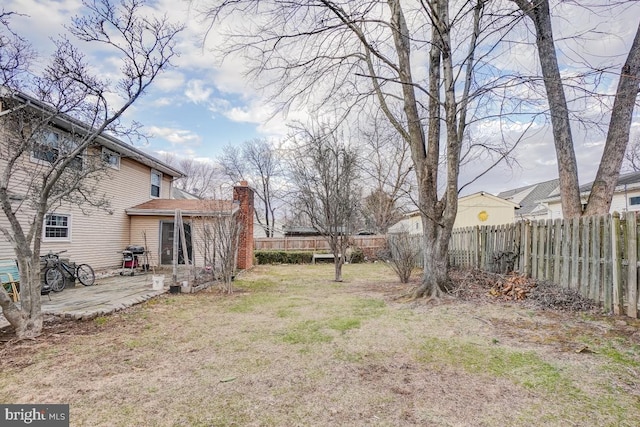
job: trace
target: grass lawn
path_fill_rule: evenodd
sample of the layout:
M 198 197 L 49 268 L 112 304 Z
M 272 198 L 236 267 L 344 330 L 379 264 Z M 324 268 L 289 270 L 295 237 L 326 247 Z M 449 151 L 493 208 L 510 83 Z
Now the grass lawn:
M 70 403 L 72 426 L 436 426 L 640 426 L 640 322 L 627 318 L 536 310 L 510 303 L 448 299 L 436 303 L 400 302 L 393 298 L 407 290 L 383 264 L 346 264 L 343 283 L 332 282 L 333 265 L 259 266 L 235 280 L 236 293 L 228 295 L 212 290 L 190 295 L 166 295 L 114 315 L 83 322 L 64 322 L 52 325 L 42 337 L 34 341 L 0 343 L 0 401 L 4 403 Z

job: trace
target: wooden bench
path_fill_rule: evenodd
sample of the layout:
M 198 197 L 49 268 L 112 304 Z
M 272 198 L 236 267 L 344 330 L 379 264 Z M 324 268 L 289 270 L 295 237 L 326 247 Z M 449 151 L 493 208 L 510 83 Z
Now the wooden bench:
M 5 288 L 14 302 L 20 301 L 19 292 L 18 288 L 20 280 L 20 275 L 16 261 L 12 259 L 0 259 L 0 280 L 2 284 Z
M 312 264 L 315 264 L 317 259 L 326 259 L 335 260 L 335 257 L 333 253 L 314 253 L 312 256 Z

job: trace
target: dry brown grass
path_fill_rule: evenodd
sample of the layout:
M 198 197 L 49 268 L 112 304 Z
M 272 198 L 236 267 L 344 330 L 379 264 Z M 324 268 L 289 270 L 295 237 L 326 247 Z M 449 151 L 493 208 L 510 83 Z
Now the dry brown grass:
M 50 325 L 45 335 L 35 341 L 3 343 L 0 349 L 0 401 L 7 403 L 70 403 L 73 426 L 241 426 L 348 425 L 493 426 L 640 425 L 640 323 L 629 319 L 604 317 L 592 314 L 542 311 L 488 299 L 446 299 L 437 304 L 401 303 L 393 298 L 408 291 L 383 264 L 345 265 L 343 283 L 332 283 L 333 266 L 260 266 L 235 281 L 237 292 L 229 297 L 214 290 L 193 295 L 167 295 L 115 315 L 88 322 L 67 322 Z

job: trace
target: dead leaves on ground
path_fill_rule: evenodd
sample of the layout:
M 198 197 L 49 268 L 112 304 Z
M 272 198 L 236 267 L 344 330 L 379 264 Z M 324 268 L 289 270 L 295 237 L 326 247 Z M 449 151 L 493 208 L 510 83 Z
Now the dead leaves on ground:
M 521 275 L 513 274 L 507 275 L 500 275 L 497 277 L 497 281 L 489 291 L 489 295 L 494 297 L 501 298 L 504 300 L 524 300 L 528 295 L 532 289 L 536 287 L 536 282 Z

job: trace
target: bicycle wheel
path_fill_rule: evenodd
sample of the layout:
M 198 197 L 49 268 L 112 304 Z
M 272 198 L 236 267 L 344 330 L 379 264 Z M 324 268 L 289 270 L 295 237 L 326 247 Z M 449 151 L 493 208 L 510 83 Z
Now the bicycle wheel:
M 95 274 L 91 266 L 87 264 L 79 264 L 76 269 L 76 276 L 81 283 L 85 286 L 92 286 L 95 282 Z
M 62 291 L 65 287 L 66 283 L 65 277 L 63 271 L 57 267 L 48 267 L 45 271 L 44 276 L 44 280 L 47 285 L 49 285 L 54 292 L 58 292 Z

